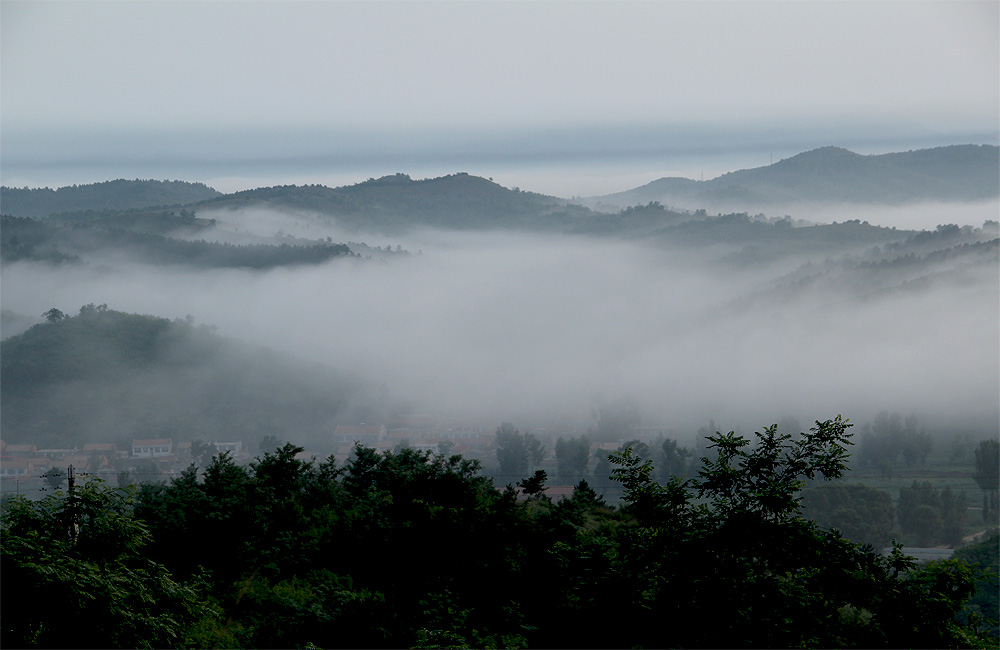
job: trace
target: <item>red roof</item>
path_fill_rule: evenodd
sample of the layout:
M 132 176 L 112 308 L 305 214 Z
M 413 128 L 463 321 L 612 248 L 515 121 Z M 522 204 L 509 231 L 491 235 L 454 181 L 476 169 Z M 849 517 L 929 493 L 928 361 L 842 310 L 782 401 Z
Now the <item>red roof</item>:
M 335 430 L 335 435 L 380 435 L 382 428 L 378 425 L 338 425 Z
M 88 443 L 83 445 L 83 451 L 107 451 L 116 452 L 117 448 L 115 444 L 109 443 Z
M 4 447 L 4 451 L 7 453 L 26 452 L 33 452 L 37 451 L 37 446 L 33 444 L 9 444 Z

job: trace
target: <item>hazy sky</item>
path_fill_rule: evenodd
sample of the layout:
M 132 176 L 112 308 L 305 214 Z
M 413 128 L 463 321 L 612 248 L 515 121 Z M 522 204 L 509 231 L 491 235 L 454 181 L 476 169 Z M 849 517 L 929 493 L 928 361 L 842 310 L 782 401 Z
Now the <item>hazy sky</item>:
M 235 186 L 276 175 L 314 182 L 395 172 L 499 171 L 600 157 L 603 167 L 577 171 L 561 192 L 585 194 L 601 178 L 622 177 L 617 190 L 642 175 L 727 171 L 727 165 L 766 164 L 759 152 L 789 156 L 804 147 L 832 144 L 877 150 L 976 140 L 995 143 L 1000 117 L 999 2 L 62 2 L 2 0 L 0 120 L 4 184 L 38 183 L 97 170 L 201 174 Z

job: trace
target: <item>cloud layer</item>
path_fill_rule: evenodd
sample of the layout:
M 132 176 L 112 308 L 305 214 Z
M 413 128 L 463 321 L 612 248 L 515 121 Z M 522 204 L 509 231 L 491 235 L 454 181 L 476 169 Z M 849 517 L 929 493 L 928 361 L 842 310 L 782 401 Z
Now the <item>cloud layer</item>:
M 604 240 L 513 234 L 457 234 L 425 232 L 398 242 L 414 254 L 388 256 L 383 260 L 341 260 L 323 266 L 269 271 L 197 271 L 121 262 L 114 268 L 57 268 L 21 263 L 4 267 L 3 308 L 34 315 L 54 306 L 69 312 L 88 302 L 106 303 L 114 309 L 172 317 L 192 315 L 200 322 L 217 325 L 220 333 L 260 343 L 358 374 L 374 384 L 385 383 L 390 401 L 425 412 L 500 419 L 587 418 L 595 402 L 628 396 L 639 404 L 646 422 L 689 429 L 710 419 L 755 427 L 789 414 L 805 422 L 839 413 L 862 421 L 881 409 L 913 413 L 933 422 L 996 422 L 1000 323 L 996 268 L 974 267 L 909 286 L 865 294 L 835 280 L 806 291 L 782 284 L 781 275 L 796 265 L 739 267 L 719 261 L 719 250 L 675 250 Z M 272 215 L 267 227 L 314 229 L 307 218 Z

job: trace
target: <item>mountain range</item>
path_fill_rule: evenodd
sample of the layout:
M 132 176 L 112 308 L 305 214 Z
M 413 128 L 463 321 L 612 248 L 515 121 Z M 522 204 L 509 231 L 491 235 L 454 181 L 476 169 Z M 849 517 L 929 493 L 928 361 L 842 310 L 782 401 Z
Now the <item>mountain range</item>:
M 607 223 L 599 215 L 654 202 L 687 210 L 750 212 L 814 203 L 906 204 L 925 201 L 948 202 L 975 202 L 1000 197 L 1000 147 L 989 145 L 955 145 L 907 152 L 865 156 L 833 146 L 805 152 L 764 167 L 734 171 L 706 181 L 675 177 L 663 178 L 627 191 L 575 201 L 505 187 L 484 178 L 461 173 L 418 181 L 399 173 L 335 189 L 320 185 L 267 187 L 223 194 L 202 184 L 176 181 L 116 181 L 55 189 L 0 188 L 0 212 L 11 216 L 39 218 L 58 214 L 74 220 L 107 218 L 113 213 L 145 211 L 164 206 L 202 211 L 264 206 L 329 215 L 349 230 L 396 232 L 415 226 L 464 229 L 515 228 L 558 230 L 605 230 Z
M 944 147 L 878 155 L 861 155 L 842 148 L 829 146 L 802 153 L 764 167 L 734 171 L 706 181 L 675 177 L 663 178 L 627 191 L 586 199 L 583 203 L 595 208 L 633 205 L 656 201 L 669 205 L 690 208 L 757 210 L 820 202 L 876 204 L 903 204 L 927 201 L 978 201 L 996 198 L 1000 193 L 1000 149 L 991 145 L 954 145 Z

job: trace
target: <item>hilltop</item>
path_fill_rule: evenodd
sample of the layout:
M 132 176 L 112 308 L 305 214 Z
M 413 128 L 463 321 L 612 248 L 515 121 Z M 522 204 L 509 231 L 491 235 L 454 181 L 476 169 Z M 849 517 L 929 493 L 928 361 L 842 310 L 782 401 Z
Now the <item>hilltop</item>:
M 802 153 L 764 167 L 734 171 L 704 182 L 675 177 L 662 178 L 632 190 L 588 199 L 587 205 L 635 205 L 657 200 L 666 204 L 715 209 L 757 210 L 789 205 L 825 202 L 875 204 L 904 204 L 925 201 L 978 201 L 994 199 L 1000 194 L 1000 148 L 990 145 L 955 145 L 907 152 L 865 156 L 842 148 L 829 146 Z
M 133 437 L 169 437 L 181 440 L 225 438 L 235 431 L 252 441 L 276 430 L 293 429 L 307 436 L 326 431 L 357 387 L 356 380 L 329 369 L 220 336 L 209 326 L 195 326 L 191 320 L 176 320 L 117 311 L 89 304 L 73 317 L 52 309 L 46 314 L 48 321 L 0 342 L 0 385 L 4 438 L 9 442 L 30 441 L 41 446 L 67 447 L 93 441 L 126 443 Z
M 393 233 L 416 227 L 467 230 L 502 228 L 555 228 L 577 216 L 590 214 L 590 210 L 556 197 L 506 188 L 490 180 L 465 173 L 458 173 L 435 178 L 415 180 L 404 173 L 373 179 L 353 185 L 333 188 L 320 185 L 300 186 L 280 186 L 247 190 L 201 202 L 197 207 L 202 210 L 233 210 L 253 206 L 263 206 L 316 213 L 334 217 L 340 227 L 349 229 Z
M 0 187 L 0 210 L 5 214 L 17 216 L 38 218 L 62 213 L 92 211 L 122 211 L 165 206 L 174 206 L 192 203 L 219 196 L 221 193 L 203 184 L 179 181 L 131 180 L 118 179 L 99 183 L 61 187 L 54 190 L 50 188 L 20 188 Z

